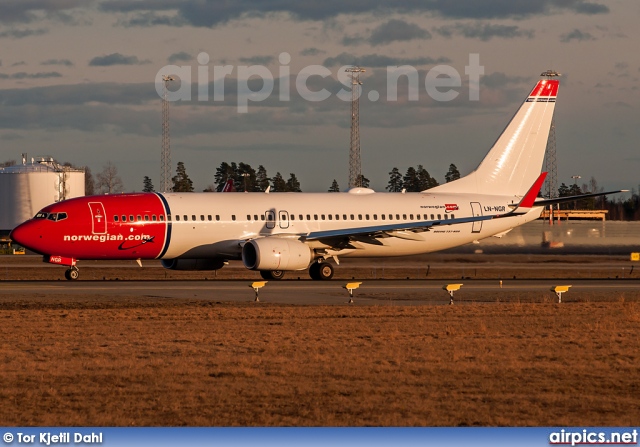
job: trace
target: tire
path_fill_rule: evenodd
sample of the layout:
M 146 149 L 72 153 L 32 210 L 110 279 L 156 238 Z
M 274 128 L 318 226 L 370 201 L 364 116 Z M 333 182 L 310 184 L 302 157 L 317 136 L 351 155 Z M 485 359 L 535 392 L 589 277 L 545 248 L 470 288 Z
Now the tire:
M 65 271 L 65 278 L 68 280 L 77 280 L 79 277 L 79 271 L 76 269 L 69 269 Z
M 316 262 L 311 265 L 309 269 L 309 273 L 310 277 L 314 280 L 330 280 L 333 276 L 334 270 L 331 264 L 325 262 L 319 263 Z
M 276 270 L 274 271 L 260 271 L 260 274 L 263 279 L 268 280 L 282 280 L 285 275 L 285 271 L 280 270 Z

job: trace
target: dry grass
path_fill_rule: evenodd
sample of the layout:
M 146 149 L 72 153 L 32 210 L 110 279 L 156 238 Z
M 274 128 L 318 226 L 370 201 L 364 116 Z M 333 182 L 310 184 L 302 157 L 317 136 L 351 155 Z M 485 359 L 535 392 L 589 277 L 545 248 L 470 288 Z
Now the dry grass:
M 0 418 L 4 425 L 188 426 L 235 425 L 284 426 L 392 426 L 525 425 L 632 426 L 640 420 L 640 337 L 640 303 L 617 298 L 614 302 L 532 303 L 473 303 L 456 306 L 295 307 L 257 303 L 235 305 L 193 300 L 157 300 L 129 297 L 86 297 L 61 300 L 41 297 L 1 298 L 0 303 L 2 380 L 0 388 Z

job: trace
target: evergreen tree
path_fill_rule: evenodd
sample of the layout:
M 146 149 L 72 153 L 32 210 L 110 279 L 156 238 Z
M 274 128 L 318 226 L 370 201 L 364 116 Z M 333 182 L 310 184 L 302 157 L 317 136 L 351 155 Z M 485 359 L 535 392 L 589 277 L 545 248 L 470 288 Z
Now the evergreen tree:
M 446 183 L 456 180 L 460 178 L 460 173 L 457 168 L 455 164 L 450 164 L 449 170 L 448 171 L 445 175 L 445 179 Z
M 270 180 L 267 174 L 267 172 L 263 165 L 259 165 L 256 174 L 256 185 L 259 191 L 265 191 L 270 185 Z
M 173 192 L 194 192 L 193 182 L 189 178 L 186 172 L 186 169 L 183 162 L 178 162 L 176 171 L 176 175 L 172 179 L 174 185 L 172 189 Z
M 273 186 L 273 191 L 278 192 L 283 192 L 287 190 L 286 188 L 287 186 L 286 182 L 281 175 L 278 171 L 272 180 Z
M 95 194 L 95 181 L 90 168 L 88 166 L 84 167 L 85 173 L 85 195 L 89 196 Z
M 408 192 L 420 192 L 419 185 L 418 176 L 416 171 L 414 167 L 409 167 L 403 179 L 403 185 L 404 189 Z
M 423 191 L 433 187 L 434 180 L 427 171 L 422 165 L 418 165 L 416 170 L 417 180 L 417 186 L 419 191 Z
M 228 179 L 233 179 L 237 191 L 237 186 L 236 182 L 237 180 L 235 171 L 236 167 L 234 162 L 233 166 L 223 161 L 216 170 L 214 177 L 214 181 L 217 186 L 216 190 L 219 192 L 224 188 L 224 186 Z
M 143 191 L 144 192 L 155 192 L 154 187 L 150 178 L 151 177 L 145 176 L 143 180 L 143 186 L 144 184 Z
M 394 167 L 390 173 L 389 171 L 390 179 L 386 188 L 390 192 L 401 192 L 403 188 L 403 179 L 401 174 L 397 167 Z
M 359 187 L 368 188 L 369 188 L 370 184 L 370 180 L 363 175 L 361 173 L 360 178 L 358 184 L 361 186 Z
M 300 183 L 294 173 L 290 173 L 290 177 L 286 182 L 286 188 L 285 190 L 289 192 L 301 192 L 300 185 Z
M 336 179 L 334 179 L 332 183 L 330 188 L 329 188 L 328 192 L 340 192 L 338 183 Z
M 240 181 L 240 189 L 236 189 L 239 191 L 259 191 L 256 180 L 256 172 L 250 165 L 240 162 L 237 167 L 237 175 Z

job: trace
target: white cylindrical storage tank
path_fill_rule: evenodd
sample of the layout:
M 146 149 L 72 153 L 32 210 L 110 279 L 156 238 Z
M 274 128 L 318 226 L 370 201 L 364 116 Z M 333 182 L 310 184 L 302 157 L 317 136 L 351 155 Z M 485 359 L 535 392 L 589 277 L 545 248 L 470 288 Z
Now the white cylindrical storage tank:
M 30 163 L 0 168 L 0 227 L 0 231 L 6 232 L 11 230 L 21 223 L 33 217 L 39 210 L 52 203 L 85 195 L 85 172 L 82 170 L 59 165 L 50 158 L 40 158 Z

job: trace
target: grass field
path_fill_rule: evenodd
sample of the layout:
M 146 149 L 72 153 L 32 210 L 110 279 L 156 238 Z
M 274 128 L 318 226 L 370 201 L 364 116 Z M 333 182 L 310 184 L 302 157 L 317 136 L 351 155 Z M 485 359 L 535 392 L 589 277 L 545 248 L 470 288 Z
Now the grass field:
M 0 387 L 0 418 L 4 425 L 51 426 L 440 426 L 506 425 L 511 426 L 603 425 L 634 426 L 640 419 L 640 303 L 621 294 L 609 302 L 590 302 L 587 295 L 577 302 L 554 304 L 552 299 L 529 303 L 469 303 L 457 306 L 283 306 L 260 303 L 232 304 L 202 300 L 158 300 L 128 297 L 124 286 L 121 298 L 82 296 L 66 299 L 37 296 L 3 297 L 0 301 L 2 380 Z

